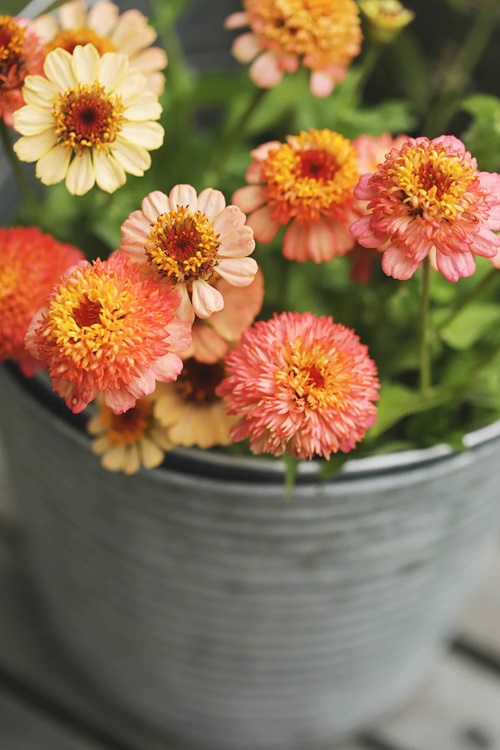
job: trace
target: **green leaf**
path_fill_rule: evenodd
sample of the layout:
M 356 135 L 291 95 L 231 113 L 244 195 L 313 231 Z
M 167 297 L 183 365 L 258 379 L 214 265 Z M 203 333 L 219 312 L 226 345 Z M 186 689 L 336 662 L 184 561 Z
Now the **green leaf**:
M 473 116 L 472 123 L 463 135 L 463 139 L 467 147 L 475 156 L 481 169 L 486 169 L 490 171 L 496 171 L 500 169 L 500 98 L 491 95 L 477 94 L 465 99 L 462 105 L 463 109 Z
M 377 437 L 404 418 L 416 413 L 436 407 L 446 400 L 447 394 L 439 391 L 435 391 L 425 398 L 417 391 L 398 384 L 383 384 L 381 390 L 376 423 L 368 432 L 368 437 L 373 438 Z
M 440 336 L 445 343 L 457 350 L 466 350 L 478 341 L 496 324 L 500 321 L 500 306 L 493 303 L 472 303 L 463 310 L 459 312 L 453 320 L 440 331 Z

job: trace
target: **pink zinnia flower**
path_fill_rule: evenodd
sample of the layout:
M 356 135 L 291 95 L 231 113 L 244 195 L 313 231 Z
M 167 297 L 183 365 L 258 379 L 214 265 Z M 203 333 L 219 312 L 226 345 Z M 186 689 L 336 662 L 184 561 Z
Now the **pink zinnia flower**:
M 311 459 L 314 454 L 328 459 L 332 452 L 352 450 L 375 420 L 379 384 L 376 367 L 354 331 L 334 322 L 330 317 L 318 317 L 309 312 L 276 314 L 270 321 L 260 321 L 243 334 L 241 343 L 225 358 L 227 375 L 216 392 L 224 398 L 229 414 L 239 415 L 240 421 L 230 430 L 234 441 L 249 439 L 253 453 L 271 453 L 277 456 L 285 452 L 299 459 Z
M 235 205 L 226 206 L 224 196 L 220 191 L 207 188 L 198 195 L 191 185 L 176 185 L 170 192 L 168 196 L 159 191 L 152 192 L 142 201 L 142 210 L 133 211 L 122 226 L 122 243 L 119 251 L 139 263 L 143 271 L 154 278 L 176 288 L 180 292 L 181 304 L 179 313 L 183 320 L 192 321 L 195 315 L 201 318 L 207 318 L 224 307 L 224 299 L 222 294 L 210 281 L 220 276 L 233 286 L 246 287 L 251 283 L 257 271 L 255 259 L 247 257 L 253 252 L 255 245 L 252 229 L 245 225 L 245 215 Z
M 29 356 L 25 348 L 24 338 L 33 315 L 44 303 L 46 298 L 60 278 L 63 272 L 83 259 L 83 253 L 75 247 L 58 241 L 36 227 L 14 227 L 12 228 L 0 228 L 0 252 L 2 267 L 0 278 L 0 363 L 8 359 L 18 360 L 21 368 L 26 375 L 31 375 L 39 364 Z
M 357 220 L 351 227 L 351 232 L 362 246 L 383 249 L 382 267 L 386 274 L 402 280 L 409 278 L 432 250 L 439 271 L 451 282 L 472 275 L 475 269 L 474 255 L 494 257 L 500 246 L 500 239 L 491 230 L 500 230 L 500 175 L 478 171 L 476 161 L 465 149 L 464 143 L 452 136 L 442 136 L 433 140 L 423 137 L 408 140 L 400 149 L 392 149 L 375 173 L 362 175 L 354 194 L 359 200 L 368 202 L 367 215 Z
M 318 264 L 348 252 L 354 246 L 354 240 L 347 228 L 360 213 L 353 191 L 359 177 L 356 162 L 356 153 L 350 141 L 337 133 L 326 129 L 320 130 L 311 129 L 296 136 L 288 136 L 286 144 L 274 141 L 263 144 L 250 153 L 254 160 L 247 172 L 246 180 L 251 184 L 236 191 L 232 198 L 233 202 L 249 215 L 247 223 L 253 230 L 256 241 L 267 243 L 273 239 L 282 225 L 289 224 L 283 238 L 283 255 L 289 260 L 305 261 L 311 259 Z
M 362 38 L 358 8 L 354 0 L 317 0 L 313 3 L 308 0 L 289 0 L 285 3 L 274 0 L 244 0 L 245 11 L 232 14 L 226 20 L 225 27 L 232 30 L 250 25 L 251 31 L 236 38 L 233 44 L 233 54 L 242 63 L 251 63 L 250 76 L 257 86 L 264 88 L 274 87 L 280 82 L 285 72 L 294 73 L 300 65 L 311 69 L 310 87 L 313 94 L 319 97 L 327 97 L 333 90 L 335 83 L 343 79 L 353 58 L 358 55 Z
M 75 413 L 80 412 L 102 391 L 105 403 L 114 413 L 119 414 L 134 406 L 137 399 L 155 392 L 156 381 L 168 382 L 175 379 L 183 367 L 178 353 L 189 347 L 191 338 L 189 325 L 175 317 L 179 296 L 172 288 L 167 295 L 153 280 L 143 278 L 137 265 L 115 253 L 107 261 L 83 262 L 59 283 L 48 298 L 47 306 L 34 317 L 26 337 L 26 345 L 31 354 L 45 362 L 53 382 L 53 388 L 64 397 L 69 408 Z
M 45 54 L 43 41 L 36 34 L 33 23 L 23 18 L 13 18 L 7 15 L 0 15 L 0 118 L 4 120 L 7 125 L 12 126 L 13 122 L 13 114 L 25 103 L 21 92 L 24 81 L 27 75 L 42 73 Z

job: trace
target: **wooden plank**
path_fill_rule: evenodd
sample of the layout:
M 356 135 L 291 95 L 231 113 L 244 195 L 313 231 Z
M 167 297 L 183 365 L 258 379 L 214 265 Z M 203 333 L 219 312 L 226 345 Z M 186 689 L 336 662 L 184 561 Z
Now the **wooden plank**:
M 464 616 L 458 625 L 457 632 L 460 638 L 481 650 L 485 651 L 495 657 L 500 663 L 500 543 L 487 567 L 474 596 Z
M 107 750 L 106 746 L 83 739 L 76 734 L 59 725 L 46 717 L 43 713 L 39 713 L 17 701 L 13 696 L 0 688 L 0 748 L 7 750 Z
M 397 747 L 403 750 L 500 750 L 500 677 L 459 655 L 453 653 L 446 656 L 418 697 L 403 710 L 385 719 L 373 729 L 377 738 L 391 747 Z

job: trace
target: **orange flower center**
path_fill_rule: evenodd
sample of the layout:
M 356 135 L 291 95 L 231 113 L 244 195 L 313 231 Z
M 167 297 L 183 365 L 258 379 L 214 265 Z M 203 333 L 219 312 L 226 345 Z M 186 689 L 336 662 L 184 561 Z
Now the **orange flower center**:
M 470 205 L 467 194 L 472 183 L 477 179 L 473 167 L 468 163 L 464 162 L 459 154 L 448 154 L 444 148 L 440 149 L 425 143 L 414 146 L 407 146 L 386 172 L 396 188 L 402 191 L 404 201 L 420 216 L 425 210 L 426 215 L 432 218 L 454 219 L 468 210 Z
M 333 216 L 347 203 L 353 202 L 353 191 L 359 177 L 355 151 L 349 140 L 337 133 L 325 129 L 320 131 L 312 130 L 303 133 L 296 137 L 290 137 L 286 143 L 275 149 L 271 150 L 262 165 L 262 179 L 266 186 L 268 205 L 274 209 L 274 216 L 284 224 L 295 216 L 299 221 L 312 222 L 317 221 L 322 215 Z
M 25 30 L 17 24 L 14 19 L 7 15 L 0 15 L 0 63 L 4 63 L 11 64 L 15 58 L 21 54 L 25 40 Z M 5 67 L 8 65 L 0 65 L 0 72 Z
M 185 360 L 182 370 L 175 383 L 177 389 L 181 398 L 185 401 L 193 403 L 197 405 L 206 405 L 219 400 L 215 393 L 216 389 L 222 380 L 224 375 L 224 368 L 221 363 L 207 364 L 199 362 L 193 358 Z
M 347 65 L 358 51 L 361 37 L 359 13 L 354 0 L 270 0 L 245 0 L 245 7 L 250 16 L 252 28 L 259 36 L 264 46 L 279 53 L 309 57 L 308 65 L 314 60 L 314 67 L 325 67 L 332 64 L 342 66 Z
M 96 81 L 93 85 L 81 84 L 76 89 L 70 88 L 56 98 L 53 110 L 53 115 L 56 121 L 55 132 L 59 139 L 60 144 L 80 152 L 90 149 L 94 149 L 108 153 L 110 144 L 114 141 L 122 126 L 124 119 L 122 115 L 124 108 L 121 97 L 117 95 L 108 95 L 103 86 Z
M 150 263 L 163 275 L 175 283 L 189 284 L 199 279 L 209 279 L 217 262 L 217 253 L 220 245 L 219 238 L 207 216 L 200 211 L 192 212 L 186 207 L 180 206 L 175 209 L 160 215 L 152 225 L 145 246 L 146 254 Z
M 295 401 L 312 410 L 322 410 L 326 408 L 336 407 L 342 410 L 342 405 L 350 391 L 349 374 L 345 355 L 335 351 L 327 350 L 322 342 L 317 342 L 310 348 L 305 347 L 300 337 L 288 344 L 284 353 L 285 366 L 275 372 L 275 378 L 278 386 L 286 388 L 293 396 Z
M 101 419 L 106 432 L 106 436 L 110 442 L 115 445 L 130 445 L 138 442 L 144 438 L 144 437 L 151 428 L 153 422 L 152 405 L 151 401 L 144 399 L 136 401 L 136 405 L 120 415 L 115 414 L 103 404 L 101 408 Z
M 116 45 L 107 37 L 101 37 L 92 29 L 85 27 L 77 27 L 77 28 L 61 30 L 46 46 L 46 50 L 47 54 L 55 49 L 60 48 L 64 49 L 72 54 L 76 46 L 80 45 L 84 46 L 90 42 L 94 45 L 101 56 L 106 53 L 116 51 Z

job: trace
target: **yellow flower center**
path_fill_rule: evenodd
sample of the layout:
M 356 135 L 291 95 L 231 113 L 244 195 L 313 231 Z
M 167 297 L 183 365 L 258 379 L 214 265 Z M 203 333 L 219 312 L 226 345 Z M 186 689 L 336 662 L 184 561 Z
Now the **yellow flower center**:
M 353 198 L 353 191 L 359 177 L 355 151 L 349 140 L 337 133 L 325 129 L 320 131 L 311 130 L 289 139 L 288 143 L 270 151 L 262 166 L 262 179 L 266 184 L 267 202 L 274 210 L 276 216 L 283 224 L 295 216 L 301 221 L 313 222 L 318 220 L 321 215 L 334 216 L 339 207 Z
M 81 153 L 87 149 L 95 149 L 99 152 L 108 153 L 110 145 L 121 130 L 124 121 L 123 114 L 125 108 L 119 95 L 110 95 L 106 93 L 104 86 L 96 82 L 92 84 L 80 84 L 76 89 L 70 88 L 56 98 L 52 112 L 55 119 L 55 133 L 59 138 L 60 144 Z
M 61 30 L 46 46 L 46 50 L 47 54 L 55 49 L 60 48 L 64 49 L 72 54 L 76 46 L 80 45 L 84 46 L 89 43 L 93 44 L 101 57 L 104 53 L 116 51 L 116 45 L 107 37 L 102 37 L 93 30 L 87 27 L 77 27 L 77 28 Z
M 140 442 L 151 428 L 153 422 L 152 403 L 146 399 L 141 399 L 136 402 L 135 406 L 123 413 L 118 415 L 114 414 L 105 404 L 101 405 L 101 420 L 109 442 L 115 445 L 131 445 L 135 443 Z
M 221 363 L 209 364 L 199 362 L 192 357 L 184 362 L 182 371 L 175 382 L 175 386 L 180 396 L 184 401 L 192 403 L 199 406 L 203 405 L 207 405 L 218 400 L 215 391 L 222 380 L 224 375 L 224 368 Z
M 326 408 L 336 407 L 340 409 L 350 390 L 349 369 L 346 365 L 346 356 L 336 351 L 326 350 L 322 343 L 318 342 L 309 348 L 305 347 L 300 337 L 288 344 L 284 353 L 285 365 L 282 369 L 276 371 L 275 378 L 278 386 L 286 388 L 293 396 L 296 401 L 313 410 L 322 410 Z
M 278 52 L 313 58 L 317 67 L 333 64 L 346 66 L 357 52 L 361 36 L 359 15 L 356 3 L 352 0 L 245 0 L 245 7 L 250 16 L 253 29 L 260 37 L 265 46 Z
M 25 30 L 17 24 L 14 19 L 7 15 L 0 15 L 0 63 L 4 63 L 21 54 L 25 40 Z M 4 67 L 4 65 L 0 65 L 0 72 Z
M 471 184 L 477 178 L 471 165 L 465 162 L 457 155 L 450 155 L 443 149 L 423 143 L 406 148 L 389 169 L 388 174 L 396 189 L 404 193 L 404 202 L 409 204 L 416 214 L 424 213 L 431 218 L 453 219 L 468 210 L 470 204 L 468 191 Z
M 150 263 L 163 275 L 175 283 L 189 284 L 199 279 L 209 279 L 217 262 L 216 257 L 220 246 L 219 237 L 207 216 L 200 211 L 192 212 L 186 207 L 180 206 L 175 209 L 160 215 L 152 225 L 145 244 L 146 254 Z

